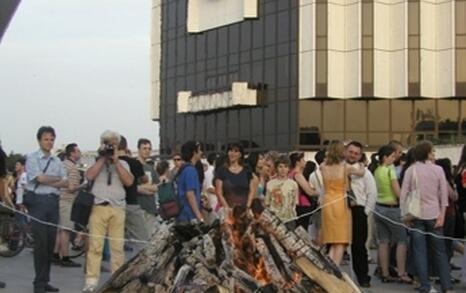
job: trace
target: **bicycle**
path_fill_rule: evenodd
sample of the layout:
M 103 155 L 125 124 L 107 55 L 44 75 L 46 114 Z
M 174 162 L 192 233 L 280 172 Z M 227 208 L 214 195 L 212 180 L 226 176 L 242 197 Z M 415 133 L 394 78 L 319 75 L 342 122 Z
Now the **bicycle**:
M 85 234 L 89 233 L 88 232 L 87 228 L 80 225 L 76 223 L 75 225 L 78 231 L 80 232 L 70 231 L 69 246 L 70 244 L 69 251 L 69 255 L 70 259 L 73 259 L 78 257 L 84 254 L 86 251 L 88 247 L 88 238 Z M 82 235 L 78 234 L 82 233 Z
M 22 224 L 16 220 L 13 213 L 9 215 L 2 215 L 2 218 L 0 222 L 0 256 L 7 257 L 12 257 L 18 255 L 24 248 L 26 244 L 25 238 L 25 232 Z
M 3 214 L 0 219 L 0 256 L 7 257 L 12 257 L 18 255 L 25 247 L 30 248 L 34 248 L 34 239 L 32 231 L 32 221 L 28 216 L 17 214 Z M 77 223 L 76 225 L 81 232 L 70 231 L 70 242 L 69 257 L 72 259 L 77 258 L 83 255 L 87 249 L 88 243 L 87 236 L 78 237 L 79 233 L 87 233 L 86 227 L 80 227 Z

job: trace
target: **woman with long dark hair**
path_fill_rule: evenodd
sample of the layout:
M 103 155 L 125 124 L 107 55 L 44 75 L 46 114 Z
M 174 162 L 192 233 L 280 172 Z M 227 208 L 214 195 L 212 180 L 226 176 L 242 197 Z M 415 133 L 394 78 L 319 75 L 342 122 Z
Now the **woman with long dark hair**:
M 317 198 L 319 194 L 316 190 L 312 188 L 307 179 L 304 177 L 303 172 L 306 162 L 304 158 L 304 153 L 296 152 L 289 156 L 291 164 L 290 169 L 289 177 L 298 183 L 299 191 L 298 204 L 296 208 L 297 215 L 298 217 L 297 224 L 301 226 L 307 230 L 308 228 L 311 215 L 312 214 L 308 214 L 313 211 L 317 206 Z
M 257 198 L 264 199 L 265 193 L 265 189 L 266 181 L 265 174 L 263 171 L 264 164 L 265 160 L 265 158 L 263 154 L 259 152 L 250 152 L 246 160 L 248 166 L 250 170 L 256 178 L 258 183 L 256 195 Z
M 400 186 L 402 185 L 404 177 L 405 174 L 407 169 L 413 164 L 414 164 L 416 160 L 415 161 L 414 152 L 414 148 L 410 148 L 406 154 L 406 159 L 404 164 L 402 167 L 400 174 L 400 178 L 399 183 L 400 181 Z
M 396 243 L 396 259 L 398 274 L 399 276 L 398 281 L 406 283 L 410 283 L 413 281 L 409 277 L 406 272 L 407 242 L 407 232 L 404 228 L 394 224 L 384 218 L 387 218 L 394 222 L 401 223 L 401 213 L 399 201 L 400 192 L 400 188 L 395 169 L 393 165 L 396 157 L 396 149 L 389 145 L 381 147 L 378 152 L 374 163 L 376 167 L 374 172 L 378 193 L 375 219 L 379 244 L 378 251 L 379 258 L 382 274 L 381 279 L 383 283 L 397 281 L 389 275 L 390 243 Z
M 440 166 L 443 169 L 446 181 L 447 181 L 448 195 L 448 206 L 445 213 L 445 222 L 443 227 L 444 235 L 448 237 L 455 237 L 455 223 L 457 207 L 456 203 L 458 199 L 458 194 L 455 189 L 454 179 L 452 171 L 452 164 L 450 159 L 446 158 L 442 158 L 435 161 L 436 165 Z M 445 240 L 446 251 L 448 257 L 450 261 L 453 254 L 453 244 L 451 240 Z
M 244 150 L 241 144 L 237 143 L 230 143 L 227 148 L 227 153 L 226 164 L 216 172 L 216 181 L 215 183 L 217 196 L 223 208 L 229 210 L 236 206 L 250 207 L 252 202 L 256 195 L 257 182 L 254 178 L 253 173 L 245 166 L 244 157 Z

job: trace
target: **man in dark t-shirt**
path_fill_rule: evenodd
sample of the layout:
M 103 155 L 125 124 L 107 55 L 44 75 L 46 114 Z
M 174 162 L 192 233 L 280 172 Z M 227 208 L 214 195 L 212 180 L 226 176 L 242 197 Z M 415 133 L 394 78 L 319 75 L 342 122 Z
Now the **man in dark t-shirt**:
M 140 138 L 137 145 L 138 149 L 138 155 L 137 159 L 142 165 L 146 176 L 148 180 L 144 182 L 138 182 L 138 200 L 140 207 L 145 211 L 144 216 L 147 229 L 150 236 L 158 227 L 159 223 L 156 217 L 157 212 L 156 201 L 157 185 L 159 182 L 159 177 L 155 171 L 154 164 L 149 164 L 152 148 L 151 141 L 145 138 Z
M 128 187 L 125 187 L 126 195 L 125 225 L 125 238 L 145 241 L 149 241 L 149 236 L 144 219 L 144 212 L 141 208 L 138 201 L 138 193 L 137 188 L 138 182 L 147 181 L 142 164 L 136 159 L 132 158 L 127 155 L 128 153 L 127 141 L 122 135 L 118 149 L 118 155 L 120 159 L 128 163 L 131 172 L 134 177 L 134 181 L 132 185 Z M 133 242 L 129 244 L 133 249 L 133 256 L 141 250 L 145 246 L 142 244 Z

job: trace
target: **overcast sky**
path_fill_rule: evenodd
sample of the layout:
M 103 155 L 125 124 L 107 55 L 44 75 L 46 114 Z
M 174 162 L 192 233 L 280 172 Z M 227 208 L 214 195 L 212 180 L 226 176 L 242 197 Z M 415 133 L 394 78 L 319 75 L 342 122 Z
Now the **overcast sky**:
M 71 142 L 77 142 L 83 150 L 95 150 L 98 146 L 100 133 L 107 129 L 116 130 L 127 137 L 130 148 L 135 149 L 137 138 L 148 137 L 158 149 L 158 124 L 150 120 L 149 102 L 150 92 L 150 20 L 151 0 L 22 0 L 0 44 L 0 139 L 5 150 L 26 153 L 37 149 L 35 134 L 40 125 L 52 125 L 57 133 L 56 148 Z

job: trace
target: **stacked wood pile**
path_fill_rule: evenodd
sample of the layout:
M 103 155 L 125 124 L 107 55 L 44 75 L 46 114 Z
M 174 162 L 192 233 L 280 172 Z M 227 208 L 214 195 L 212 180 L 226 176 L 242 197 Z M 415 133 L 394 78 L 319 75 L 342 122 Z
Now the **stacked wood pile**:
M 98 291 L 102 293 L 119 292 L 251 292 L 327 292 L 331 293 L 348 292 L 360 292 L 351 280 L 325 255 L 314 245 L 306 231 L 302 228 L 290 229 L 271 212 L 259 210 L 254 216 L 241 209 L 236 209 L 228 217 L 218 220 L 212 226 L 200 225 L 177 225 L 171 222 L 164 223 L 151 239 L 151 244 L 118 270 Z

